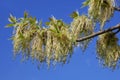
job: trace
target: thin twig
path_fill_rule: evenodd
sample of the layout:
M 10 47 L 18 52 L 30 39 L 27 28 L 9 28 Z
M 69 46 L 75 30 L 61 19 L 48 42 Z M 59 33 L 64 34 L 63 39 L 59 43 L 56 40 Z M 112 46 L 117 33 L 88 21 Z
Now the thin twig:
M 120 8 L 118 7 L 114 7 L 114 10 L 119 11 L 120 11 Z
M 83 37 L 76 40 L 76 42 L 78 42 L 86 40 L 97 36 L 105 33 L 111 31 L 118 29 L 120 29 L 120 24 L 117 25 L 112 27 L 106 30 L 100 31 L 96 33 Z
M 115 35 L 120 32 L 120 27 L 115 33 L 114 31 L 114 35 Z

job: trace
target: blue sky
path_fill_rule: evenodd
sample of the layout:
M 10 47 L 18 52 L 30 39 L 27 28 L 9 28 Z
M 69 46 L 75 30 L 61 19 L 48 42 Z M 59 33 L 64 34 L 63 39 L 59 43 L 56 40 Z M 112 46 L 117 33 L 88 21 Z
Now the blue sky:
M 24 62 L 21 62 L 21 56 L 17 56 L 15 60 L 14 58 L 13 53 L 13 47 L 11 39 L 10 41 L 9 39 L 12 34 L 12 28 L 5 28 L 5 25 L 9 23 L 8 20 L 9 15 L 10 13 L 17 17 L 18 18 L 23 16 L 24 11 L 26 11 L 30 13 L 30 15 L 34 16 L 39 20 L 41 20 L 42 18 L 43 22 L 45 22 L 49 20 L 47 19 L 53 15 L 58 19 L 62 19 L 67 23 L 71 23 L 69 22 L 73 20 L 68 16 L 74 11 L 77 10 L 82 14 L 86 13 L 86 8 L 80 9 L 81 3 L 85 0 L 0 0 L 0 45 L 0 80 L 119 80 L 120 78 L 120 69 L 118 69 L 114 71 L 110 70 L 111 69 L 104 68 L 100 65 L 98 60 L 96 59 L 95 42 L 96 41 L 91 42 L 90 46 L 87 49 L 85 53 L 82 53 L 80 49 L 81 48 L 75 48 L 74 51 L 73 55 L 69 63 L 64 65 L 57 64 L 55 68 L 51 68 L 48 70 L 46 66 L 42 66 L 39 70 L 37 67 L 37 65 L 35 62 L 34 64 L 29 60 Z M 113 20 L 109 22 L 107 26 L 113 26 L 120 22 L 120 17 L 119 19 L 120 12 L 115 12 L 115 14 L 112 19 Z

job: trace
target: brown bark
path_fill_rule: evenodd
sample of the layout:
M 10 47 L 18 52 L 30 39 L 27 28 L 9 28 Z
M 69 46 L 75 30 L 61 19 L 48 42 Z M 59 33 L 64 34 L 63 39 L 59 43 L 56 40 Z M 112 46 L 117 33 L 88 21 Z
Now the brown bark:
M 86 40 L 97 36 L 111 31 L 115 30 L 120 29 L 120 24 L 117 25 L 112 27 L 106 30 L 100 31 L 96 33 L 83 37 L 76 40 L 76 42 L 78 42 Z

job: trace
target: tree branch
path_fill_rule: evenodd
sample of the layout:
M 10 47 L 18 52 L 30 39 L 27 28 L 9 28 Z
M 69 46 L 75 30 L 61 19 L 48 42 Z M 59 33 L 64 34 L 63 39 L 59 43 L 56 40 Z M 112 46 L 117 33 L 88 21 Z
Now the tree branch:
M 114 7 L 114 10 L 119 11 L 120 11 L 120 8 L 118 7 Z
M 105 33 L 111 31 L 118 29 L 120 29 L 120 24 L 117 25 L 112 27 L 106 30 L 100 31 L 96 33 L 83 37 L 76 40 L 76 42 L 78 42 L 86 40 L 97 36 Z
M 114 35 L 118 33 L 119 31 L 120 33 L 120 27 L 115 33 L 114 31 Z

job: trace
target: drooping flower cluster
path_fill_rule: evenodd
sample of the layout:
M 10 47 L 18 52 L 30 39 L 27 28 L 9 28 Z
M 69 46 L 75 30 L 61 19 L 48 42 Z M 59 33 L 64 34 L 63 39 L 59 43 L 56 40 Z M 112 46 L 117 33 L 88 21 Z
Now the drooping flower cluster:
M 113 32 L 109 32 L 107 33 L 106 33 L 102 35 L 100 35 L 98 40 L 97 43 L 97 52 L 98 56 L 102 62 L 103 62 L 104 66 L 110 67 L 114 69 L 116 66 L 120 57 L 120 45 L 118 43 L 118 39 Z
M 51 62 L 57 63 L 55 62 L 58 62 L 65 63 L 70 56 L 71 56 L 72 52 L 73 45 L 72 45 L 70 32 L 69 27 L 68 25 L 62 22 L 62 20 L 58 20 L 53 17 L 49 19 L 51 21 L 46 23 L 48 27 L 47 28 L 43 28 L 41 25 L 36 22 L 36 18 L 30 17 L 29 17 L 27 13 L 23 14 L 25 15 L 24 18 L 17 20 L 11 15 L 9 19 L 9 20 L 13 23 L 8 25 L 10 28 L 10 26 L 14 26 L 14 33 L 12 38 L 14 47 L 14 53 L 17 54 L 22 53 L 24 59 L 27 58 L 32 57 L 32 59 L 35 59 L 42 63 L 45 62 L 46 62 L 49 66 Z M 11 20 L 14 19 L 15 19 L 15 23 Z
M 100 22 L 101 26 L 101 28 L 102 28 L 107 20 L 109 20 L 112 15 L 113 15 L 115 2 L 114 0 L 87 0 L 83 3 L 85 7 L 86 6 L 89 6 L 88 13 L 91 18 L 95 21 L 98 22 Z
M 85 15 L 79 16 L 78 12 L 75 12 L 71 15 L 78 14 L 73 20 L 73 22 L 71 24 L 72 35 L 74 35 L 73 40 L 74 38 L 74 41 L 78 39 L 79 38 L 81 38 L 89 35 L 93 33 L 94 31 L 94 25 L 93 21 L 86 16 Z M 78 44 L 82 46 L 80 47 L 84 50 L 85 50 L 87 46 L 89 41 L 91 40 L 90 39 L 83 41 Z

